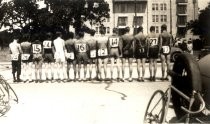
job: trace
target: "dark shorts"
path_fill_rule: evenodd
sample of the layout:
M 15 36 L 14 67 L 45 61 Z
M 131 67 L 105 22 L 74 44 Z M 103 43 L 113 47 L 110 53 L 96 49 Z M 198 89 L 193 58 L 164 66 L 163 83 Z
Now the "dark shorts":
M 158 54 L 159 50 L 157 46 L 157 48 L 155 47 L 153 48 L 149 48 L 149 56 L 148 54 L 149 59 L 158 59 L 158 56 L 159 52 Z
M 21 59 L 23 63 L 27 63 L 32 62 L 33 58 L 33 54 L 32 56 L 31 53 L 29 57 L 26 57 L 29 55 L 22 54 L 21 57 Z
M 148 58 L 147 57 L 147 50 L 144 48 L 138 48 L 140 49 L 136 49 L 135 54 L 136 55 L 134 55 L 136 59 Z
M 76 56 L 76 57 L 78 64 L 81 64 L 83 62 L 85 64 L 87 64 L 89 62 L 89 58 L 87 53 L 85 52 L 83 53 L 78 53 Z
M 109 56 L 112 58 L 112 57 L 115 58 L 119 58 L 120 56 L 119 49 L 117 48 L 112 48 L 111 47 Z
M 131 49 L 129 50 L 123 51 L 123 58 L 133 58 L 133 50 Z
M 42 62 L 43 60 L 42 54 L 33 54 L 33 61 L 36 62 Z
M 43 58 L 44 56 L 44 62 L 49 63 L 55 62 L 54 55 L 51 53 L 46 53 L 48 54 L 44 54 Z

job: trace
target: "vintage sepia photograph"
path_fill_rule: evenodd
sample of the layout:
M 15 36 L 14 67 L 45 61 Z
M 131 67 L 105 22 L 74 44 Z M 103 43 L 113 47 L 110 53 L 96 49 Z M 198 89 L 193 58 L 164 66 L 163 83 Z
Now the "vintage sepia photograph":
M 210 0 L 0 0 L 0 124 L 7 124 L 116 124 L 184 123 L 210 123 L 210 70 L 210 36 Z

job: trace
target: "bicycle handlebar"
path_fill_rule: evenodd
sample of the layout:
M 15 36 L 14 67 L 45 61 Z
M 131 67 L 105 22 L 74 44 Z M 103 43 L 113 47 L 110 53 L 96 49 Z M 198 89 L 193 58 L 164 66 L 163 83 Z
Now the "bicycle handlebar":
M 199 94 L 201 93 L 197 93 L 198 95 L 199 101 L 201 102 L 201 106 L 199 110 L 195 111 L 188 110 L 188 109 L 182 106 L 181 105 L 181 109 L 190 114 L 195 114 L 199 113 L 204 110 L 205 106 L 205 103 L 201 95 Z

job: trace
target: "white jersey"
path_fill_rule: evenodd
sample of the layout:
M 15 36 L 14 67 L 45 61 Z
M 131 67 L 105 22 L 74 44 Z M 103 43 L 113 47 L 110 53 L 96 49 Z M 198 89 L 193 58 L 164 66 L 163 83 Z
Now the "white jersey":
M 59 37 L 58 38 L 54 40 L 54 43 L 55 51 L 60 53 L 64 52 L 64 48 L 65 44 L 64 40 Z

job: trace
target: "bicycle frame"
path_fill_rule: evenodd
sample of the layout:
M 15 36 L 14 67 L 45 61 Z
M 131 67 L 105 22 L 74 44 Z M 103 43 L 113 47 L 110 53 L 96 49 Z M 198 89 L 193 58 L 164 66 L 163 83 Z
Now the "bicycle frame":
M 193 114 L 197 114 L 204 110 L 205 106 L 205 103 L 200 93 L 196 91 L 192 91 L 192 93 L 191 97 L 189 97 L 182 92 L 172 85 L 169 85 L 169 87 L 165 92 L 165 94 L 167 94 L 167 101 L 165 110 L 165 114 L 164 117 L 163 122 L 166 122 L 166 116 L 168 111 L 168 107 L 170 102 L 171 94 L 171 90 L 173 90 L 181 96 L 186 100 L 189 102 L 189 108 L 184 108 L 186 107 L 181 106 L 181 109 L 186 112 L 186 115 L 182 117 L 182 118 L 178 120 L 178 122 L 186 118 L 186 119 L 185 123 L 189 123 L 190 119 L 190 115 Z M 195 96 L 197 93 L 198 97 L 198 98 L 201 103 L 201 106 L 199 110 L 195 111 L 191 111 L 191 108 L 193 104 L 195 101 Z M 166 93 L 168 92 L 168 94 Z
M 12 88 L 3 77 L 4 76 L 0 75 L 0 116 L 2 116 L 8 112 L 10 108 L 10 101 L 12 100 L 16 102 L 17 104 L 18 102 L 18 98 L 15 92 Z

